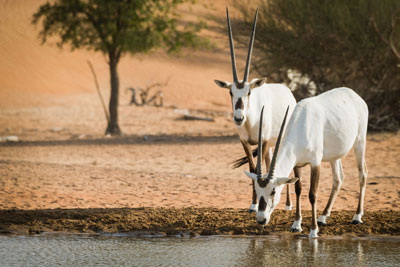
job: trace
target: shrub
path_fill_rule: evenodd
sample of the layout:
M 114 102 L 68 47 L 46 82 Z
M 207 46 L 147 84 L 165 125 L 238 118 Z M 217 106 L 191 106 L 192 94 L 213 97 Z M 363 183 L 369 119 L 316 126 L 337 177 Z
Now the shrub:
M 284 82 L 287 78 L 288 70 L 292 70 L 310 78 L 316 85 L 316 94 L 321 93 L 336 87 L 345 86 L 352 88 L 367 102 L 370 111 L 369 130 L 397 130 L 400 126 L 400 114 L 397 110 L 400 106 L 400 52 L 396 49 L 400 49 L 400 0 L 334 0 L 261 0 L 256 2 L 259 8 L 259 15 L 255 45 L 256 52 L 253 63 L 254 67 L 261 75 L 269 77 L 274 82 Z M 244 21 L 251 27 L 256 5 L 243 4 L 236 0 L 236 6 L 243 16 Z

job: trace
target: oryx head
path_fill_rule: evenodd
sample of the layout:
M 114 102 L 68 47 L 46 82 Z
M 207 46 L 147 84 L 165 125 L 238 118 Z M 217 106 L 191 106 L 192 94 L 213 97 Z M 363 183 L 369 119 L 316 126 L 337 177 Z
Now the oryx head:
M 266 225 L 270 220 L 270 216 L 276 206 L 279 204 L 282 190 L 284 184 L 292 183 L 296 182 L 299 178 L 286 178 L 276 177 L 274 173 L 276 161 L 282 136 L 283 131 L 288 114 L 289 106 L 288 107 L 284 119 L 282 123 L 275 147 L 273 156 L 268 174 L 262 174 L 262 170 L 261 157 L 258 157 L 257 161 L 257 165 L 256 174 L 245 171 L 246 175 L 255 181 L 255 187 L 256 193 L 258 200 L 258 210 L 256 216 L 256 221 L 260 224 Z M 259 134 L 258 147 L 258 155 L 262 155 L 262 144 L 261 140 L 262 130 L 262 122 L 263 112 L 264 108 L 262 108 L 260 118 Z
M 219 87 L 229 89 L 231 97 L 232 102 L 233 114 L 234 114 L 233 119 L 236 125 L 242 126 L 246 120 L 247 115 L 247 111 L 249 107 L 249 102 L 251 90 L 262 85 L 266 82 L 266 78 L 255 79 L 250 82 L 248 82 L 252 52 L 255 34 L 257 18 L 258 14 L 258 8 L 256 11 L 250 42 L 248 50 L 248 54 L 244 74 L 243 80 L 239 81 L 237 75 L 236 63 L 232 33 L 228 7 L 227 9 L 227 19 L 230 47 L 232 67 L 233 77 L 233 83 L 228 82 L 226 81 L 214 80 Z

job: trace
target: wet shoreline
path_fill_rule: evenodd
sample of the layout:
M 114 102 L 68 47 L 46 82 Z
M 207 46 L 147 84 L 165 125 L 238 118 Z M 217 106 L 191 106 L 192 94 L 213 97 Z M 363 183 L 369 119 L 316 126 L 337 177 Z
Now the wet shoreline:
M 37 210 L 0 210 L 0 235 L 15 234 L 34 234 L 50 233 L 111 235 L 144 235 L 157 237 L 168 236 L 177 236 L 188 237 L 218 235 L 234 236 L 238 235 L 245 236 L 282 234 L 291 236 L 304 237 L 308 236 L 311 219 L 311 211 L 303 211 L 303 233 L 290 233 L 290 227 L 293 221 L 294 211 L 287 211 L 279 210 L 275 211 L 269 224 L 262 229 L 255 221 L 254 214 L 250 214 L 244 209 L 232 209 L 198 208 L 188 207 L 190 208 L 131 208 L 109 209 L 59 209 Z M 375 236 L 384 236 L 400 237 L 400 211 L 387 211 L 365 212 L 363 219 L 364 223 L 359 225 L 352 225 L 350 221 L 354 211 L 333 211 L 327 225 L 320 227 L 320 238 L 353 237 L 361 238 Z

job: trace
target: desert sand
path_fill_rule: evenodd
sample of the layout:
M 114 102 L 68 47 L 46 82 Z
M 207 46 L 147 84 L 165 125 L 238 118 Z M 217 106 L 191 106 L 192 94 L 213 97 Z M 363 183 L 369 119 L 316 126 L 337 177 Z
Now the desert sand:
M 0 0 L 0 103 L 0 137 L 18 136 L 19 142 L 0 142 L 0 203 L 1 217 L 11 219 L 18 210 L 41 217 L 43 210 L 115 209 L 153 210 L 197 209 L 195 213 L 235 208 L 239 214 L 251 204 L 251 181 L 242 173 L 247 168 L 232 169 L 232 161 L 244 155 L 231 116 L 231 106 L 229 92 L 214 85 L 213 79 L 232 80 L 228 42 L 225 34 L 224 1 L 198 5 L 190 11 L 209 19 L 209 28 L 202 33 L 215 41 L 215 48 L 207 51 L 184 52 L 180 55 L 168 55 L 161 51 L 148 55 L 125 56 L 118 67 L 121 84 L 120 92 L 119 123 L 124 135 L 117 137 L 104 137 L 106 122 L 87 61 L 91 61 L 95 68 L 103 96 L 107 102 L 109 94 L 109 77 L 107 65 L 103 55 L 89 51 L 60 50 L 53 44 L 42 44 L 37 36 L 39 29 L 30 24 L 31 16 L 43 1 L 22 1 Z M 400 189 L 400 133 L 369 133 L 366 160 L 369 173 L 365 202 L 366 220 L 376 218 L 378 212 L 386 212 L 386 221 L 392 220 L 394 226 L 384 234 L 399 235 Z M 349 215 L 342 220 L 351 221 L 351 212 L 356 210 L 359 189 L 358 176 L 354 155 L 351 151 L 343 160 L 345 180 L 332 211 Z M 126 88 L 132 86 L 145 86 L 155 82 L 163 82 L 169 79 L 168 85 L 162 88 L 166 102 L 163 108 L 129 105 L 130 93 Z M 321 212 L 331 192 L 332 177 L 329 163 L 324 163 L 322 167 L 317 206 Z M 308 211 L 309 167 L 304 167 L 302 173 L 303 190 L 302 209 Z M 212 118 L 213 121 L 190 121 L 182 119 L 185 113 Z M 244 66 L 246 48 L 239 47 L 237 53 L 239 72 Z M 1 220 L 2 229 L 13 229 L 11 221 Z M 285 209 L 282 199 L 278 209 Z M 292 202 L 296 198 L 292 188 Z M 278 214 L 291 214 L 279 210 Z M 254 219 L 246 216 L 251 224 Z M 24 224 L 32 225 L 33 219 Z M 46 225 L 42 230 L 52 229 Z

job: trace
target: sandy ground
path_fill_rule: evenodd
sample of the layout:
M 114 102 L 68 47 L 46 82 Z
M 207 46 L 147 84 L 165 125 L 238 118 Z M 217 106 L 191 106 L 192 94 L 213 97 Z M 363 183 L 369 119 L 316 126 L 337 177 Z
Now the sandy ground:
M 99 137 L 85 138 L 73 138 L 62 140 L 52 140 L 22 141 L 18 143 L 5 143 L 0 146 L 0 174 L 2 178 L 0 185 L 0 207 L 4 209 L 84 208 L 155 207 L 188 207 L 247 208 L 250 203 L 251 190 L 250 181 L 243 173 L 246 167 L 233 170 L 230 163 L 243 153 L 237 136 L 224 129 L 202 132 L 210 124 L 217 129 L 219 122 L 189 122 L 179 119 L 179 115 L 168 109 L 143 108 L 161 116 L 157 121 L 175 124 L 174 130 L 190 128 L 197 135 L 186 135 L 182 133 L 161 133 L 154 135 L 130 135 L 114 138 Z M 396 134 L 377 134 L 368 136 L 367 164 L 369 172 L 365 210 L 399 210 L 400 187 L 399 166 L 400 135 Z M 346 178 L 333 209 L 356 209 L 359 188 L 358 175 L 354 156 L 351 152 L 343 161 Z M 329 164 L 323 163 L 319 189 L 320 209 L 328 199 L 331 188 L 331 172 Z M 302 176 L 304 192 L 302 199 L 303 210 L 311 208 L 308 202 L 309 168 L 304 166 Z M 284 205 L 283 200 L 280 209 Z
M 62 220 L 67 221 L 70 214 L 93 212 L 89 208 L 118 210 L 114 218 L 123 217 L 125 207 L 129 212 L 167 210 L 174 214 L 175 208 L 187 215 L 189 209 L 197 208 L 195 213 L 218 210 L 226 214 L 224 208 L 236 209 L 236 217 L 247 218 L 243 210 L 249 207 L 251 196 L 250 180 L 242 173 L 247 167 L 233 170 L 230 163 L 244 154 L 230 116 L 231 108 L 229 93 L 214 86 L 213 79 L 231 79 L 228 42 L 218 21 L 210 20 L 211 27 L 204 33 L 217 41 L 215 49 L 178 57 L 166 55 L 161 52 L 151 55 L 124 58 L 119 67 L 121 82 L 120 108 L 120 126 L 124 134 L 120 137 L 104 137 L 106 123 L 86 60 L 90 59 L 95 66 L 104 98 L 108 99 L 108 72 L 103 56 L 91 52 L 59 50 L 53 45 L 41 45 L 37 37 L 38 29 L 30 25 L 30 17 L 41 1 L 11 1 L 1 0 L 0 5 L 0 53 L 0 137 L 15 135 L 21 140 L 16 143 L 0 142 L 0 206 L 3 230 L 13 229 L 11 222 L 18 212 L 28 212 L 20 215 L 30 221 L 19 220 L 20 224 L 31 225 L 31 231 L 56 230 L 48 225 L 33 227 L 31 223 L 49 215 L 48 209 L 74 209 Z M 366 218 L 380 218 L 376 224 L 392 221 L 394 226 L 383 233 L 399 235 L 400 189 L 400 133 L 369 134 L 366 159 L 369 172 L 365 206 Z M 349 221 L 356 207 L 359 188 L 355 158 L 352 152 L 342 160 L 346 177 L 333 209 L 332 218 L 344 212 L 343 223 Z M 169 77 L 170 81 L 163 89 L 166 106 L 162 108 L 129 106 L 130 95 L 126 87 L 166 81 Z M 328 199 L 332 183 L 330 164 L 324 163 L 322 167 L 318 199 L 320 212 Z M 202 5 L 193 9 L 205 18 L 221 16 L 225 1 L 217 1 L 208 9 Z M 302 204 L 303 210 L 311 210 L 308 200 L 309 168 L 305 166 L 302 173 L 303 189 Z M 188 113 L 213 118 L 213 122 L 184 120 L 183 115 Z M 238 66 L 244 62 L 243 49 L 238 48 Z M 276 217 L 289 216 L 293 212 L 278 211 Z M 283 199 L 277 209 L 284 209 Z M 365 230 L 365 233 L 381 233 L 377 231 Z M 126 229 L 145 229 L 137 226 Z M 225 231 L 236 233 L 236 228 Z M 379 212 L 384 212 L 384 216 L 379 217 Z M 69 229 L 61 227 L 62 232 Z

